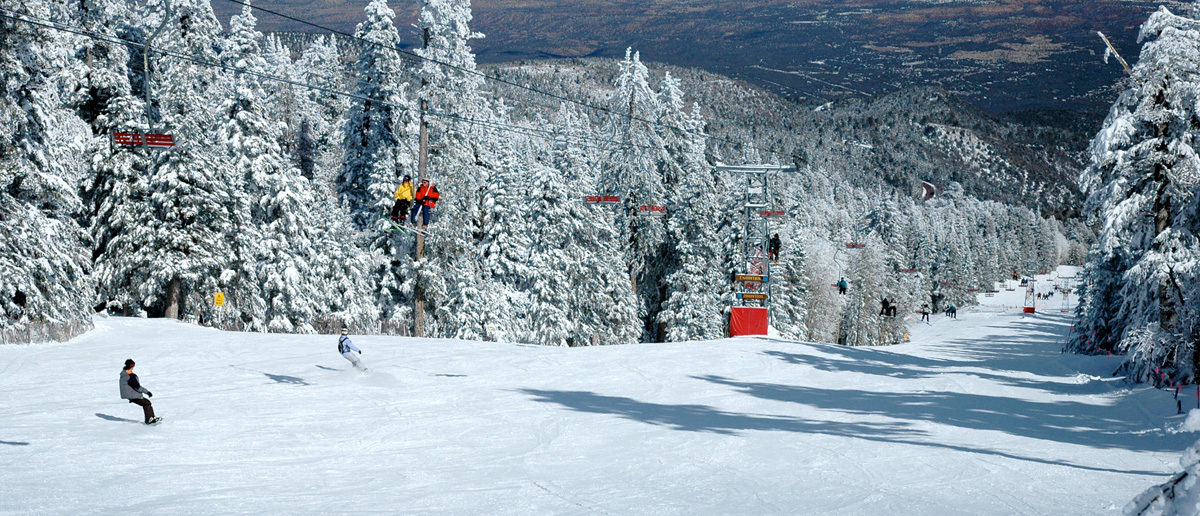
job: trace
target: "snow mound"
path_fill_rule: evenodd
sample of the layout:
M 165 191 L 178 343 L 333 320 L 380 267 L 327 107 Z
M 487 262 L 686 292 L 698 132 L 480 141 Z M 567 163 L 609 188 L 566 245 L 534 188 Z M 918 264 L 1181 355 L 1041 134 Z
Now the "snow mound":
M 1200 490 L 1196 489 L 1196 481 L 1200 472 L 1200 440 L 1186 450 L 1180 460 L 1180 464 L 1184 467 L 1184 471 L 1173 476 L 1168 482 L 1148 489 L 1129 503 L 1123 511 L 1126 516 L 1200 516 Z M 1200 417 L 1196 415 L 1200 410 L 1192 410 L 1185 425 Z
M 1185 421 L 1180 427 L 1180 431 L 1191 432 L 1195 432 L 1200 431 L 1200 409 L 1191 409 Z

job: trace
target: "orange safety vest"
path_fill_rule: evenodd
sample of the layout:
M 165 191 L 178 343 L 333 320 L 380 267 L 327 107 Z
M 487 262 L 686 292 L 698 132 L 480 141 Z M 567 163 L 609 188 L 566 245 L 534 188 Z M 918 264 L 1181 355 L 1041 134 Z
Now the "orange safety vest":
M 436 201 L 440 198 L 440 194 L 437 189 L 433 184 L 430 184 L 425 186 L 418 188 L 415 198 L 417 202 L 422 202 L 426 206 L 431 209 L 435 208 Z

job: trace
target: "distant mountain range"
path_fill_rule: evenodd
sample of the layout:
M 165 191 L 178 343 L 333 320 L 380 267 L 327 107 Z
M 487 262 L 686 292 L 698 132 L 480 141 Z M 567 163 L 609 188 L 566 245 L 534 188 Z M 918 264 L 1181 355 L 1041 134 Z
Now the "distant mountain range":
M 628 46 L 641 51 L 644 60 L 700 68 L 748 81 L 786 96 L 828 100 L 870 96 L 911 86 L 937 86 L 957 94 L 981 109 L 993 112 L 1044 109 L 1103 112 L 1114 99 L 1122 72 L 1117 62 L 1102 63 L 1103 45 L 1095 31 L 1104 31 L 1128 60 L 1137 58 L 1136 28 L 1159 4 L 1183 13 L 1192 7 L 1179 1 L 1108 0 L 646 0 L 638 2 L 614 0 L 476 0 L 473 27 L 487 36 L 473 42 L 481 63 L 545 57 L 620 57 Z M 367 0 L 259 0 L 256 5 L 348 32 L 359 22 Z M 415 46 L 415 2 L 393 2 L 402 37 Z M 311 27 L 264 13 L 257 13 L 262 31 L 317 31 Z M 212 0 L 219 17 L 226 21 L 240 7 L 229 0 Z
M 743 154 L 729 142 L 752 142 L 772 150 L 804 156 L 803 165 L 864 189 L 891 188 L 917 196 L 924 180 L 943 188 L 958 182 L 965 192 L 981 199 L 1022 206 L 1063 220 L 1079 216 L 1081 197 L 1075 180 L 1085 165 L 1088 142 L 1101 125 L 1102 117 L 1095 114 L 1046 110 L 1013 112 L 1002 115 L 985 113 L 939 87 L 915 87 L 876 96 L 819 103 L 787 100 L 742 81 L 691 68 L 653 64 L 649 66 L 655 88 L 665 71 L 680 80 L 687 105 L 696 101 L 707 121 L 706 131 L 714 136 L 711 152 L 723 155 L 727 161 L 738 161 Z M 531 84 L 550 93 L 582 100 L 591 105 L 612 106 L 618 61 L 590 58 L 529 61 L 486 65 L 484 71 L 517 84 Z M 558 102 L 547 102 L 518 89 L 489 81 L 485 86 L 496 97 L 506 98 L 515 119 L 549 119 L 557 109 Z

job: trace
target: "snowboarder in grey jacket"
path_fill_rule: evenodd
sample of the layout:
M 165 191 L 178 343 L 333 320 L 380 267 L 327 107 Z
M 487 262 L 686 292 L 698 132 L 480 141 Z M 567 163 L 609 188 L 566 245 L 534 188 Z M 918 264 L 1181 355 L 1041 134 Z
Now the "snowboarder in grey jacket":
M 137 375 L 132 370 L 136 363 L 131 359 L 126 359 L 119 381 L 120 395 L 131 403 L 136 404 L 142 407 L 145 419 L 145 425 L 155 424 L 161 421 L 161 418 L 155 416 L 151 402 L 147 398 L 152 397 L 152 393 L 141 385 Z
M 348 336 L 348 331 L 342 328 L 338 348 L 343 357 L 352 363 L 355 368 L 361 371 L 365 371 L 367 369 L 362 365 L 359 356 L 363 352 L 352 343 Z

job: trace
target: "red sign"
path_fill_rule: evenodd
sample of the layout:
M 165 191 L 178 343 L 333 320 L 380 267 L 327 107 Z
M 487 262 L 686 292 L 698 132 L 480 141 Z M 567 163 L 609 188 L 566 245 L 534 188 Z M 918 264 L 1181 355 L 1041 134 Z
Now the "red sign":
M 918 272 L 917 269 L 903 269 L 899 272 L 912 274 Z
M 952 286 L 955 285 L 951 282 L 940 282 L 938 283 L 942 286 Z
M 865 248 L 867 244 L 863 243 L 851 242 L 845 244 L 847 248 Z
M 585 202 L 592 203 L 597 203 L 601 202 L 602 198 L 601 196 L 585 196 Z
M 773 216 L 782 216 L 786 213 L 781 210 L 777 210 L 771 211 L 765 210 L 760 212 L 760 216 L 766 217 Z
M 640 211 L 647 212 L 665 212 L 666 208 L 664 206 L 654 205 L 641 205 L 639 208 Z
M 602 202 L 609 203 L 615 203 L 619 202 L 619 196 L 607 196 L 607 195 L 602 197 Z
M 733 337 L 745 335 L 768 335 L 769 315 L 768 309 L 764 308 L 746 307 L 732 307 L 730 318 L 730 336 Z
M 173 135 L 165 134 L 126 132 L 117 132 L 112 134 L 114 144 L 128 146 L 145 146 L 155 148 L 169 148 L 174 146 Z

